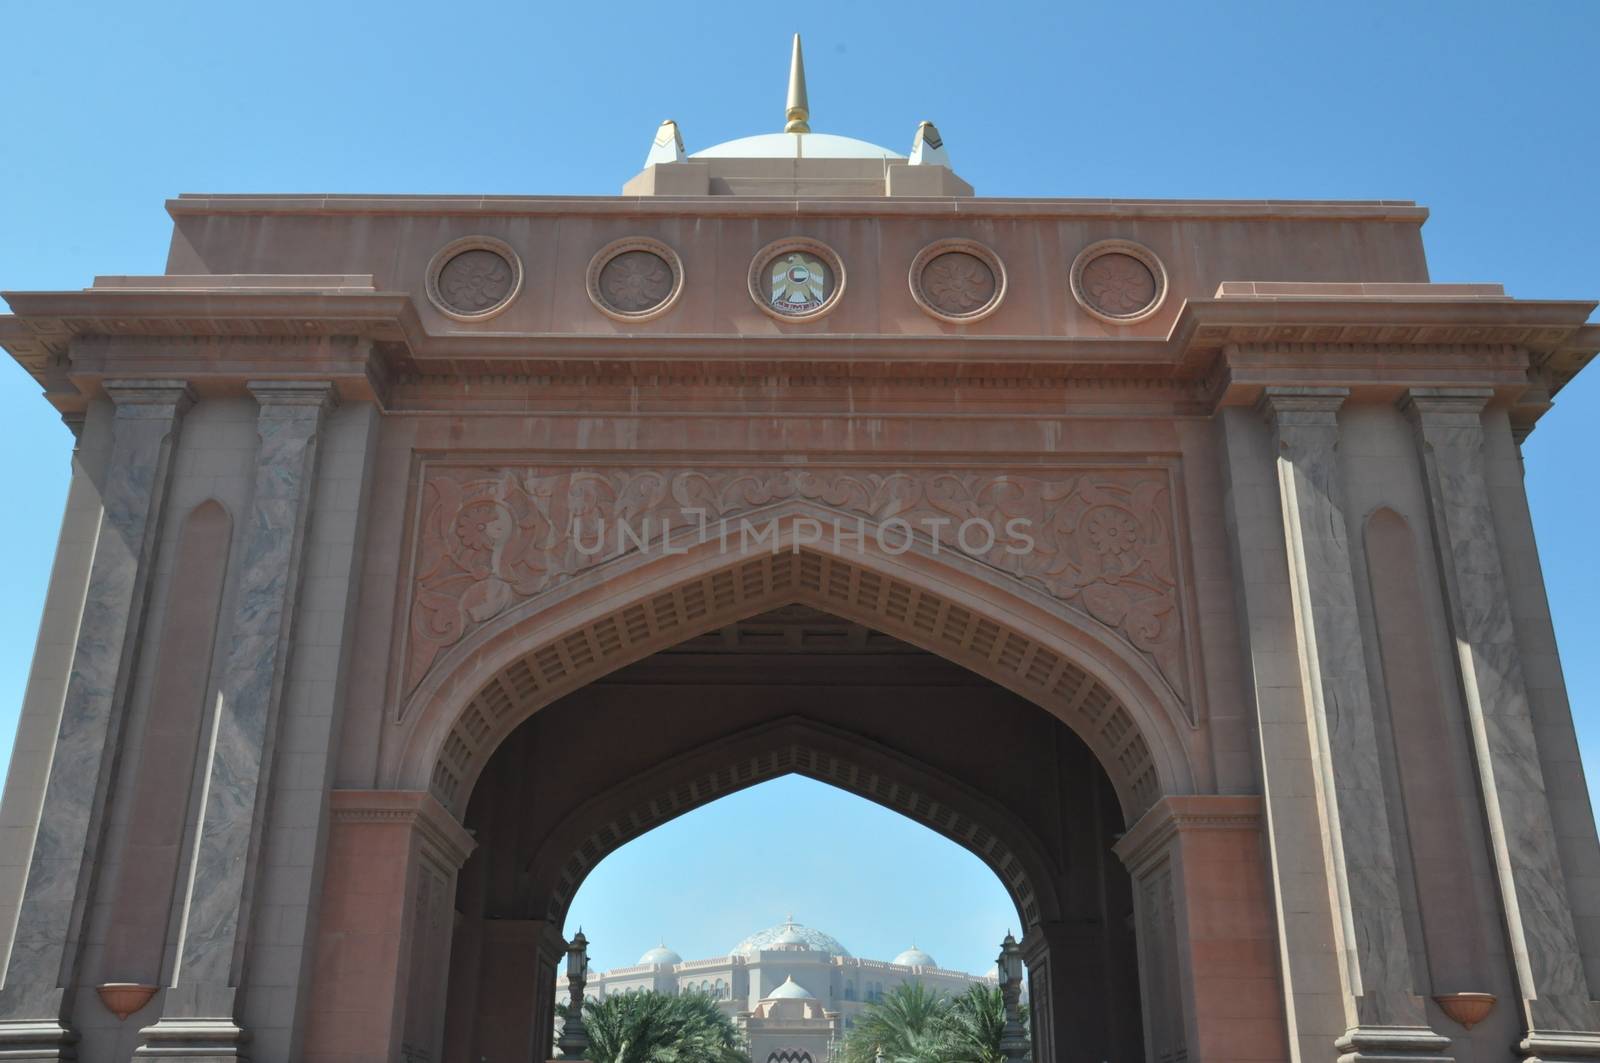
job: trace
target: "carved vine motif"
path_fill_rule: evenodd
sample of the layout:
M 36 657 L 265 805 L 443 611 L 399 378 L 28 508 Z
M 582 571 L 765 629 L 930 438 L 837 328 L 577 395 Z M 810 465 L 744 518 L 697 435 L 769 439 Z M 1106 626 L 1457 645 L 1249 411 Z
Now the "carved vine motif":
M 972 471 L 881 472 L 856 469 L 728 469 L 706 470 L 435 467 L 424 480 L 406 663 L 406 691 L 414 690 L 439 654 L 509 608 L 596 565 L 638 549 L 641 541 L 659 551 L 664 533 L 672 545 L 722 540 L 731 549 L 763 548 L 761 509 L 791 500 L 806 500 L 839 514 L 837 526 L 817 528 L 816 538 L 856 549 L 859 521 L 865 521 L 867 541 L 900 553 L 911 533 L 934 548 L 965 553 L 1040 588 L 1116 631 L 1153 661 L 1181 697 L 1186 689 L 1168 484 L 1164 474 L 1116 470 L 1031 476 Z

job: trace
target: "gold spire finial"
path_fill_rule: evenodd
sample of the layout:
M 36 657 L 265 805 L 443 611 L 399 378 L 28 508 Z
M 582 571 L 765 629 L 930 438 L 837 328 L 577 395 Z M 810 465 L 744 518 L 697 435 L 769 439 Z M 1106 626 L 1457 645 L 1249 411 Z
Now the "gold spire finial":
M 794 37 L 786 107 L 786 133 L 807 133 L 811 131 L 808 123 L 809 111 L 800 34 L 796 33 Z

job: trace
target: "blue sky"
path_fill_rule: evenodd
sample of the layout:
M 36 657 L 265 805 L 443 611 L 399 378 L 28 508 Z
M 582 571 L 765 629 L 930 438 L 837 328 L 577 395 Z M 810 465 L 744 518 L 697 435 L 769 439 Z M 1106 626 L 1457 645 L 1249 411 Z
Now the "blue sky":
M 658 121 L 676 117 L 691 148 L 780 127 L 789 33 L 804 31 L 814 127 L 907 149 L 919 119 L 938 123 L 957 169 L 981 194 L 1146 197 L 1411 198 L 1433 209 L 1425 234 L 1435 281 L 1499 281 L 1521 298 L 1600 298 L 1593 63 L 1600 52 L 1600 4 L 1572 3 L 972 3 L 648 4 L 65 3 L 12 0 L 1 15 L 8 46 L 0 82 L 0 289 L 81 288 L 96 274 L 161 272 L 170 228 L 161 200 L 180 192 L 612 193 L 639 167 Z M 860 954 L 889 957 L 913 936 L 946 964 L 985 969 L 1009 914 L 997 885 L 965 854 L 877 809 L 791 779 L 709 808 L 618 853 L 580 893 L 578 907 L 604 964 L 628 961 L 666 932 L 685 956 L 710 955 L 787 914 L 832 931 Z M 1567 677 L 1595 792 L 1600 777 L 1600 567 L 1589 557 L 1600 508 L 1592 462 L 1600 451 L 1600 367 L 1567 389 L 1526 446 L 1527 481 Z M 0 616 L 0 750 L 8 754 L 64 497 L 70 438 L 29 379 L 6 360 L 0 368 L 0 453 L 9 453 L 10 518 L 1 524 L 7 608 Z M 826 860 L 751 874 L 748 832 L 797 802 L 799 829 L 824 827 Z

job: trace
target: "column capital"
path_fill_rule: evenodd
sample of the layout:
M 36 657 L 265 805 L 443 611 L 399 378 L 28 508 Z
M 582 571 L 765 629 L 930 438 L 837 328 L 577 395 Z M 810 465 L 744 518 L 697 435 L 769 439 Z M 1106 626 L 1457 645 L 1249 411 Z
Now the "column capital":
M 1028 928 L 1019 942 L 1025 962 L 1030 970 L 1036 968 L 1048 955 L 1065 960 L 1073 956 L 1075 947 L 1099 944 L 1103 929 L 1099 920 L 1078 920 L 1045 921 Z
M 1398 409 L 1420 427 L 1469 425 L 1478 426 L 1481 413 L 1494 394 L 1491 388 L 1462 387 L 1458 388 L 1409 388 L 1397 402 Z
M 1271 424 L 1279 426 L 1294 425 L 1323 427 L 1336 425 L 1336 414 L 1350 395 L 1350 389 L 1343 387 L 1328 387 L 1268 386 L 1263 389 L 1256 405 L 1257 411 Z
M 261 406 L 288 406 L 309 407 L 324 410 L 337 404 L 337 393 L 334 383 L 326 381 L 250 381 L 245 385 L 247 389 Z
M 558 926 L 549 920 L 533 919 L 504 919 L 484 918 L 482 924 L 485 939 L 501 943 L 516 943 L 532 948 L 543 963 L 556 964 L 566 955 L 567 943 Z
M 404 790 L 333 790 L 330 794 L 330 814 L 335 822 L 406 824 L 418 833 L 426 845 L 458 870 L 476 847 L 476 840 L 429 792 Z
M 1232 830 L 1260 832 L 1264 821 L 1264 801 L 1259 795 L 1168 795 L 1157 802 L 1114 844 L 1113 850 L 1130 872 L 1136 875 L 1148 864 L 1158 860 L 1169 851 L 1169 841 L 1179 834 L 1191 831 Z
M 187 381 L 179 379 L 120 379 L 104 381 L 102 389 L 118 408 L 146 406 L 174 406 L 181 412 L 187 409 L 197 399 L 194 390 Z

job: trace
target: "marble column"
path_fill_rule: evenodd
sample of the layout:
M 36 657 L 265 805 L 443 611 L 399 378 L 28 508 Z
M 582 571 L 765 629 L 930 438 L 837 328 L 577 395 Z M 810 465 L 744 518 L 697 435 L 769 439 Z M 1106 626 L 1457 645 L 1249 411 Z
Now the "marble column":
M 1429 1029 L 1422 1000 L 1415 992 L 1381 766 L 1338 469 L 1338 411 L 1349 393 L 1345 388 L 1268 387 L 1261 398 L 1261 410 L 1273 427 L 1277 445 L 1277 470 L 1300 665 L 1331 898 L 1347 1029 L 1336 1043 L 1341 1063 L 1421 1059 L 1446 1060 L 1450 1041 Z
M 270 781 L 273 747 L 301 568 L 300 561 L 316 464 L 318 434 L 335 397 L 331 383 L 258 382 L 248 385 L 259 404 L 257 462 L 237 581 L 227 657 L 221 674 L 198 840 L 188 891 L 176 970 L 158 1023 L 142 1031 L 145 1042 L 135 1053 L 143 1059 L 242 1058 L 247 1034 L 234 1019 L 250 916 L 251 878 L 255 868 Z
M 1415 388 L 1400 403 L 1415 427 L 1425 477 L 1433 535 L 1457 653 L 1457 669 L 1475 754 L 1479 784 L 1527 1036 L 1520 1047 L 1526 1060 L 1550 1062 L 1600 1059 L 1600 1009 L 1592 1002 L 1558 850 L 1491 504 L 1485 466 L 1482 411 L 1493 393 L 1487 388 Z
M 194 399 L 186 382 L 171 380 L 108 381 L 103 388 L 115 405 L 110 455 L 101 483 L 102 512 L 64 700 L 13 943 L 0 992 L 0 1058 L 52 1059 L 69 1057 L 72 1037 L 66 1012 L 67 990 L 75 983 L 84 912 L 90 902 L 105 801 L 112 780 L 127 689 L 138 646 L 153 552 L 157 541 L 171 461 L 183 415 Z

